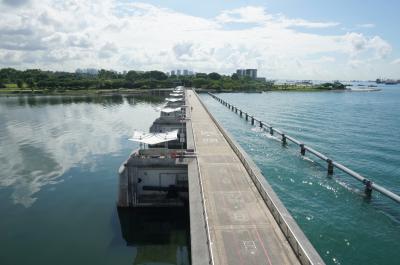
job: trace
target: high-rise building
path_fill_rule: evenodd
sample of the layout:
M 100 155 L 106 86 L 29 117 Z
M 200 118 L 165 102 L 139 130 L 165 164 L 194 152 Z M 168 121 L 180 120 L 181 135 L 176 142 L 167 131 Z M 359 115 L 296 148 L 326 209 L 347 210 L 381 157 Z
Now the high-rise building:
M 183 70 L 183 75 L 186 76 L 190 75 L 189 74 L 189 71 L 186 69 Z
M 181 70 L 179 68 L 177 71 L 177 76 L 181 76 Z
M 175 70 L 172 70 L 171 72 L 171 76 L 175 75 Z
M 256 79 L 257 77 L 257 69 L 237 69 L 236 74 L 240 77 L 244 77 L 246 76 L 252 78 L 252 79 Z

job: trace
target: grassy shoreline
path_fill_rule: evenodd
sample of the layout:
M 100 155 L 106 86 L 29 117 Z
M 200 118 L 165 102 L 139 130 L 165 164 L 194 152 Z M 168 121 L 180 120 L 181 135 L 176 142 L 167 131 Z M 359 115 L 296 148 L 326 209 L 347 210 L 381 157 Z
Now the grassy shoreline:
M 97 96 L 118 94 L 125 95 L 132 95 L 155 94 L 160 93 L 166 90 L 172 89 L 173 88 L 155 89 L 105 89 L 65 90 L 57 90 L 35 89 L 34 90 L 25 88 L 22 89 L 18 88 L 4 88 L 0 90 L 0 96 L 21 96 L 25 95 L 38 96 L 47 96 L 51 95 L 60 96 L 64 95 L 68 96 L 72 96 L 99 95 Z M 346 91 L 343 89 L 328 89 L 315 86 L 295 85 L 288 86 L 286 85 L 273 85 L 270 89 L 256 90 L 228 90 L 224 89 L 220 90 L 210 89 L 198 89 L 199 92 L 228 93 L 257 93 L 274 91 L 287 92 L 312 92 L 335 91 Z

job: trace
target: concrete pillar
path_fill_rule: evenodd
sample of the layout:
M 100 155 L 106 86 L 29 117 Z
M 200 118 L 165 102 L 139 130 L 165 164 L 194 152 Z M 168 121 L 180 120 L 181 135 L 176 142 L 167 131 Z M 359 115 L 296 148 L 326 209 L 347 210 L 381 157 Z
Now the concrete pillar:
M 247 122 L 248 120 L 248 115 L 249 114 L 245 113 L 245 118 Z
M 273 135 L 274 134 L 273 127 L 270 127 L 270 135 Z
M 333 173 L 333 167 L 334 169 L 333 164 L 331 159 L 329 159 L 327 160 L 328 166 L 328 175 L 332 175 Z
M 242 110 L 240 110 L 240 117 L 242 117 Z
M 259 125 L 260 126 L 258 127 L 263 128 L 263 124 L 260 120 Z
M 306 150 L 304 146 L 304 144 L 300 144 L 301 151 L 300 149 L 301 155 L 303 155 L 304 157 Z
M 251 117 L 251 125 L 254 125 L 254 117 Z
M 371 196 L 372 192 L 372 181 L 368 180 L 364 180 L 363 182 L 365 183 L 365 193 L 367 196 Z
M 282 144 L 285 145 L 287 144 L 287 140 L 285 134 L 282 134 Z

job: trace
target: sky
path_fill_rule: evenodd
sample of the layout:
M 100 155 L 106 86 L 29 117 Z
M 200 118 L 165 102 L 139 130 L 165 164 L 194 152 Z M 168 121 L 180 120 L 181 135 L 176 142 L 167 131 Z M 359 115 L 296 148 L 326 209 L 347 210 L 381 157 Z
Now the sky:
M 47 70 L 74 71 L 78 68 L 100 68 L 118 70 L 154 70 L 169 71 L 175 69 L 188 69 L 197 72 L 217 72 L 229 75 L 239 68 L 258 68 L 258 75 L 271 79 L 356 80 L 373 80 L 378 77 L 389 78 L 400 78 L 400 15 L 400 1 L 390 0 L 381 1 L 371 0 L 302 0 L 204 0 L 200 1 L 160 0 L 138 1 L 124 0 L 0 0 L 0 68 L 11 67 L 18 69 L 38 68 Z

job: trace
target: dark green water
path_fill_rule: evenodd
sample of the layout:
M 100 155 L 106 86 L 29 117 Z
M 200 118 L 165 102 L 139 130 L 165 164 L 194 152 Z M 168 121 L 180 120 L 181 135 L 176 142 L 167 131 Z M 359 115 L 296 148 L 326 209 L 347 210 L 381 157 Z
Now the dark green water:
M 284 148 L 278 139 L 250 125 L 209 96 L 201 95 L 210 110 L 222 124 L 251 156 L 258 165 L 269 182 L 327 264 L 400 264 L 400 206 L 376 192 L 370 201 L 365 198 L 362 185 L 346 175 L 336 170 L 333 177 L 328 177 L 325 164 L 312 155 L 300 156 L 299 148 L 290 144 Z M 328 156 L 395 192 L 400 195 L 400 86 L 385 86 L 381 92 L 275 92 L 259 94 L 218 94 L 225 100 L 282 130 L 288 135 L 295 137 Z
M 139 215 L 145 220 L 126 212 L 118 212 L 115 206 L 118 180 L 117 171 L 120 165 L 137 146 L 134 142 L 126 141 L 135 129 L 148 130 L 151 124 L 159 115 L 156 109 L 160 106 L 160 102 L 151 102 L 131 97 L 95 97 L 20 97 L 0 98 L 0 265 L 34 264 L 189 264 L 189 243 L 187 212 L 161 212 L 155 220 L 148 214 Z M 130 225 L 133 219 L 136 225 Z

